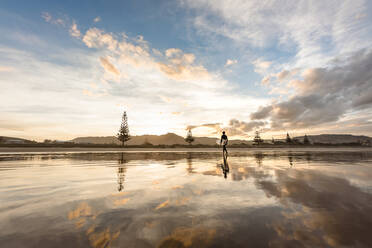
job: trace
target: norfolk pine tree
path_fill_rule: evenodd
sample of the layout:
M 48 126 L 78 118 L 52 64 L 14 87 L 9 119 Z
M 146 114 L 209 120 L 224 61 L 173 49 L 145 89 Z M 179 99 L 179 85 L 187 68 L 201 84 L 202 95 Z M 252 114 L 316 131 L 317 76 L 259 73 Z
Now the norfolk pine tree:
M 193 136 L 192 135 L 191 129 L 190 129 L 187 134 L 187 137 L 185 139 L 186 142 L 189 143 L 190 146 L 191 144 L 194 140 Z
M 292 143 L 292 139 L 290 137 L 288 133 L 287 134 L 286 139 L 286 143 L 288 143 L 288 144 Z
M 122 142 L 122 146 L 124 146 L 125 142 L 130 140 L 130 137 L 128 123 L 126 111 L 124 111 L 122 118 L 122 122 L 119 130 L 117 134 L 117 138 Z
M 310 143 L 310 141 L 307 135 L 305 134 L 303 142 L 305 145 L 309 145 Z

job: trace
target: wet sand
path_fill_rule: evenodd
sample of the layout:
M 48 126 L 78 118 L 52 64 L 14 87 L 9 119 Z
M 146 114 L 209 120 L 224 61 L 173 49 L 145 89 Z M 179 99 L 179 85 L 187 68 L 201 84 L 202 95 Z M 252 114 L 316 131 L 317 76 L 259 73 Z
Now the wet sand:
M 72 148 L 50 147 L 0 147 L 0 153 L 55 153 L 62 152 L 60 153 L 70 152 L 150 152 L 154 151 L 165 152 L 176 152 L 180 151 L 189 152 L 220 152 L 222 148 L 221 149 L 217 148 L 83 148 L 85 147 L 77 148 Z M 254 151 L 252 152 L 265 151 L 299 151 L 297 152 L 306 151 L 323 151 L 325 152 L 330 151 L 330 152 L 337 151 L 372 151 L 372 147 L 289 147 L 291 148 L 286 147 L 270 148 L 255 147 L 253 148 L 228 148 L 229 151 L 236 152 L 247 152 Z
M 222 158 L 220 151 L 214 149 L 205 151 L 200 149 L 172 151 L 159 150 L 118 152 L 88 149 L 82 153 L 75 150 L 58 150 L 48 153 L 44 150 L 34 154 L 21 152 L 10 154 L 6 151 L 0 155 L 0 243 L 10 247 L 203 247 L 372 247 L 372 238 L 370 234 L 372 223 L 372 153 L 370 149 L 294 150 L 257 150 L 237 149 L 231 150 L 227 159 Z

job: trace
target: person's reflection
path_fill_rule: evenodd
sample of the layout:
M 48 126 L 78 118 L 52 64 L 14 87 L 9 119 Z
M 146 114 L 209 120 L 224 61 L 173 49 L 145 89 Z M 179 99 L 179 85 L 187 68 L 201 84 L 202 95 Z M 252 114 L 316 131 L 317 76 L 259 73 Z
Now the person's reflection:
M 293 166 L 293 157 L 291 153 L 288 153 L 288 157 L 290 168 L 294 167 Z
M 127 162 L 124 158 L 124 153 L 121 153 L 121 156 L 119 160 L 118 161 L 119 164 L 117 173 L 118 177 L 118 181 L 117 179 L 118 185 L 118 190 L 119 192 L 123 190 L 124 188 L 125 175 L 126 169 L 125 163 L 127 163 Z
M 229 174 L 229 166 L 227 162 L 227 152 L 226 155 L 223 156 L 223 162 L 225 163 L 221 164 L 221 167 L 223 171 L 224 177 L 226 180 L 227 176 L 228 172 Z

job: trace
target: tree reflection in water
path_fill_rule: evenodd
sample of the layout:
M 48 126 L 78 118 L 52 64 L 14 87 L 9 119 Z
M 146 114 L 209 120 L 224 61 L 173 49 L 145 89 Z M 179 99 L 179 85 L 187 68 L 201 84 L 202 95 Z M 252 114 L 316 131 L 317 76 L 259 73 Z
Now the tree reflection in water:
M 121 192 L 124 188 L 125 177 L 126 167 L 127 160 L 125 160 L 124 155 L 124 153 L 121 153 L 121 156 L 119 160 L 118 161 L 118 169 L 117 173 L 118 179 L 117 178 L 118 186 L 118 191 Z
M 189 152 L 188 151 L 186 159 L 187 161 L 187 167 L 188 165 L 187 170 L 188 174 L 196 173 L 194 172 L 194 168 L 192 166 L 192 154 L 193 153 Z

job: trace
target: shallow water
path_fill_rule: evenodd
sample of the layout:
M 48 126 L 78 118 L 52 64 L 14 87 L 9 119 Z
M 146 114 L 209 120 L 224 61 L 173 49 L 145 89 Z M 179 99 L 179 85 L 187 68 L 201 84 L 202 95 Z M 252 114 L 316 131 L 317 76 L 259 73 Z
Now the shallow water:
M 371 150 L 294 152 L 267 150 L 263 152 L 231 151 L 225 163 L 220 153 L 212 152 L 156 152 L 100 153 L 0 154 L 0 245 L 6 247 L 372 247 L 372 158 Z

